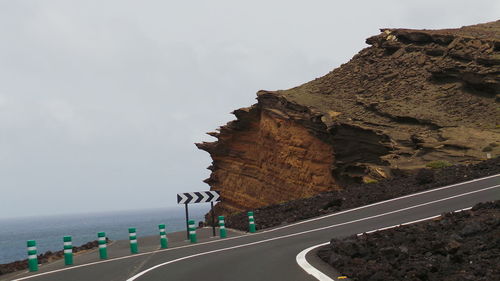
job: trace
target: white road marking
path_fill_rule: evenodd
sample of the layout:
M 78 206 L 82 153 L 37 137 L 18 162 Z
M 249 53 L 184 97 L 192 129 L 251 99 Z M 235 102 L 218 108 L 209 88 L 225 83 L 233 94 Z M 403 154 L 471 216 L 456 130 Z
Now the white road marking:
M 436 191 L 438 191 L 479 181 L 497 177 L 500 177 L 500 174 L 498 174 L 482 178 L 438 188 L 424 191 L 378 202 L 363 206 L 358 207 L 319 217 L 295 223 L 288 225 L 248 234 L 244 236 L 230 237 L 219 240 L 215 240 L 194 244 L 176 247 L 174 248 L 164 249 L 141 253 L 133 255 L 98 261 L 80 265 L 76 265 L 71 267 L 55 270 L 28 276 L 13 280 L 11 281 L 18 281 L 25 280 L 41 276 L 84 267 L 126 259 L 139 257 L 145 255 L 149 255 L 166 251 L 170 251 L 207 244 L 243 238 L 253 235 L 257 235 L 272 232 L 302 224 L 327 218 L 371 207 L 398 200 L 412 197 Z M 473 192 L 478 192 L 493 188 L 500 186 L 498 185 L 492 187 L 475 191 Z M 99 240 L 104 240 L 106 237 L 99 237 Z M 106 245 L 99 245 L 99 247 L 103 246 L 107 246 Z M 468 193 L 461 195 L 467 195 Z M 336 225 L 331 227 L 338 226 Z
M 327 243 L 322 243 L 308 248 L 300 252 L 296 257 L 296 261 L 299 266 L 305 271 L 320 281 L 334 281 L 330 277 L 326 275 L 314 267 L 306 260 L 306 256 L 310 251 L 322 246 L 330 244 L 330 242 L 325 242 Z M 404 223 L 382 228 L 377 229 L 357 234 L 359 236 L 375 232 L 412 224 L 429 220 L 437 218 L 443 215 L 437 215 L 429 217 Z M 471 207 L 466 208 L 454 211 L 454 213 L 469 210 L 473 208 Z
M 461 194 L 428 202 L 404 208 L 397 210 L 384 213 L 363 218 L 346 222 L 340 223 L 333 225 L 309 230 L 291 234 L 276 237 L 258 241 L 240 245 L 229 247 L 219 249 L 200 253 L 187 256 L 162 263 L 145 270 L 137 274 L 126 280 L 127 281 L 133 281 L 145 274 L 160 267 L 180 261 L 195 257 L 201 256 L 224 251 L 260 244 L 268 242 L 296 236 L 304 234 L 345 225 L 367 220 L 412 209 L 455 198 L 495 188 L 500 186 L 500 185 L 490 187 L 486 188 Z
M 435 215 L 437 216 L 433 216 L 417 220 L 404 223 L 390 226 L 373 230 L 372 230 L 362 233 L 357 234 L 357 236 L 360 236 L 364 234 L 367 234 L 379 231 L 395 228 L 401 226 L 408 225 L 416 223 L 433 219 L 441 217 L 441 215 Z M 472 207 L 467 207 L 469 208 L 466 208 L 454 211 L 452 212 L 455 213 L 460 212 L 472 209 Z
M 330 277 L 320 271 L 314 267 L 306 260 L 306 256 L 308 252 L 316 248 L 327 245 L 330 243 L 328 242 L 320 244 L 308 248 L 300 252 L 296 257 L 296 261 L 301 268 L 307 273 L 311 275 L 317 279 L 321 281 L 334 281 Z

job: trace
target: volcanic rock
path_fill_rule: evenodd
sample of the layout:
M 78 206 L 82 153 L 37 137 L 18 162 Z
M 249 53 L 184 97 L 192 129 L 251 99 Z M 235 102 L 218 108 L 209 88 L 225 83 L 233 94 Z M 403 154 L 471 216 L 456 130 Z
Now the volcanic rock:
M 347 275 L 352 280 L 485 280 L 500 280 L 500 250 L 498 243 L 500 235 L 500 200 L 476 204 L 472 210 L 456 213 L 448 213 L 437 219 L 363 235 L 331 240 L 330 244 L 319 249 L 318 254 L 321 258 L 343 274 Z M 469 229 L 469 225 L 474 225 L 474 231 L 467 231 L 466 236 L 460 236 L 464 229 Z M 480 231 L 475 231 L 478 226 Z M 356 260 L 351 258 L 357 256 Z

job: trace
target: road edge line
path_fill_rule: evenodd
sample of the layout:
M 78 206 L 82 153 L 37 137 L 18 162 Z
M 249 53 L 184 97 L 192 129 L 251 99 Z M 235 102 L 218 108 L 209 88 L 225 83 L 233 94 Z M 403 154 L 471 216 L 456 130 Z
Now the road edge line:
M 323 243 L 315 245 L 305 249 L 299 253 L 296 257 L 296 261 L 299 266 L 307 273 L 315 278 L 320 281 L 333 281 L 335 280 L 331 278 L 313 266 L 307 261 L 306 256 L 310 251 L 322 246 L 328 245 L 331 242 L 325 242 L 327 243 Z
M 330 244 L 330 242 L 318 244 L 305 249 L 299 253 L 296 257 L 296 261 L 299 266 L 306 272 L 314 277 L 320 281 L 332 281 L 334 280 L 313 266 L 307 261 L 306 256 L 310 251 L 322 246 Z M 443 216 L 441 215 L 435 215 L 437 216 L 432 216 L 421 219 L 382 228 L 372 230 L 357 234 L 357 236 L 362 236 L 362 235 L 390 229 L 402 226 L 409 225 L 417 223 L 434 219 Z M 459 209 L 451 212 L 455 213 L 465 211 L 472 209 L 472 207 L 466 207 L 468 208 Z

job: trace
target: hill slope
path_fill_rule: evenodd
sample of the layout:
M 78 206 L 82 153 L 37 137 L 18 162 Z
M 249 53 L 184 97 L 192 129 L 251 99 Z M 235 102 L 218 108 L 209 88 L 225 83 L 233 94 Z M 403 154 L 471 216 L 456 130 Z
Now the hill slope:
M 361 51 L 348 62 L 324 76 L 295 88 L 279 91 L 258 91 L 257 96 L 258 103 L 248 108 L 237 109 L 234 113 L 237 119 L 209 134 L 217 138 L 216 142 L 196 144 L 199 148 L 209 152 L 213 160 L 211 177 L 206 180 L 213 190 L 220 190 L 223 201 L 217 207 L 221 213 L 232 213 L 243 210 L 310 196 L 328 190 L 341 189 L 344 181 L 372 181 L 389 177 L 394 170 L 414 170 L 436 160 L 458 163 L 473 163 L 500 154 L 500 117 L 498 104 L 500 100 L 500 21 L 456 29 L 436 30 L 383 29 L 381 34 L 366 39 L 371 46 Z

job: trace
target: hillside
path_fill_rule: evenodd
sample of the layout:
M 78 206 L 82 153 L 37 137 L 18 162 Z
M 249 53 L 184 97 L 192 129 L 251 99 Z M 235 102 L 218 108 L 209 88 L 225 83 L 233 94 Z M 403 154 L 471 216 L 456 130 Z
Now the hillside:
M 380 34 L 365 40 L 371 46 L 362 50 L 347 63 L 320 78 L 288 90 L 257 92 L 257 105 L 233 111 L 237 119 L 210 133 L 218 141 L 196 144 L 199 148 L 209 152 L 213 160 L 211 176 L 205 181 L 214 190 L 219 190 L 223 199 L 217 206 L 219 213 L 230 213 L 306 197 L 326 191 L 343 189 L 345 182 L 371 182 L 390 177 L 396 171 L 413 171 L 437 160 L 457 164 L 475 163 L 500 154 L 500 117 L 498 104 L 500 100 L 500 21 L 455 29 L 435 30 L 382 29 Z

